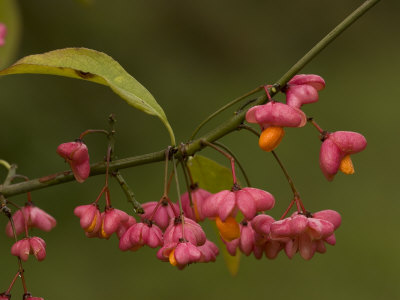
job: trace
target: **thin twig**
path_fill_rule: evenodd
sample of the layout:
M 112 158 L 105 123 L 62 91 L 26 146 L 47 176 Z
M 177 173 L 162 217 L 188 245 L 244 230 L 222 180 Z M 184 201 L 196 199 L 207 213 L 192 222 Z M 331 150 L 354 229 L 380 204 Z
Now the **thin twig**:
M 222 107 L 213 113 L 200 123 L 194 131 L 191 136 L 189 140 L 193 140 L 195 136 L 203 126 L 216 116 L 230 107 L 244 99 L 251 95 L 252 95 L 260 91 L 264 87 L 260 86 L 233 100 Z M 254 101 L 253 99 L 252 102 Z
M 291 188 L 295 198 L 300 198 L 300 196 L 297 190 L 294 185 L 294 183 L 283 164 L 279 158 L 275 151 L 271 151 L 271 152 L 278 163 L 284 174 Z
M 83 140 L 83 139 L 86 135 L 96 133 L 100 133 L 104 134 L 108 136 L 109 134 L 109 132 L 105 130 L 99 129 L 89 129 L 85 131 L 80 134 L 79 139 L 82 140 Z
M 247 186 L 250 187 L 252 186 L 246 172 L 245 171 L 242 165 L 239 160 L 238 160 L 236 155 L 226 146 L 223 144 L 219 142 L 214 142 L 212 143 L 218 146 L 228 152 L 234 159 L 236 163 L 239 167 L 246 181 Z
M 237 186 L 237 180 L 235 168 L 235 161 L 234 157 L 214 144 L 205 140 L 201 142 L 204 144 L 214 149 L 219 152 L 230 160 L 231 166 L 232 175 L 233 179 L 233 185 L 236 186 Z
M 135 213 L 137 214 L 141 214 L 145 213 L 141 205 L 136 199 L 135 195 L 133 191 L 129 186 L 119 171 L 117 171 L 112 173 L 112 174 L 116 180 L 117 180 L 126 196 L 128 202 L 132 204 Z
M 193 207 L 192 192 L 192 184 L 190 183 L 188 174 L 187 167 L 186 163 L 183 161 L 181 161 L 181 164 L 184 176 L 185 181 L 188 194 L 191 207 L 192 205 Z

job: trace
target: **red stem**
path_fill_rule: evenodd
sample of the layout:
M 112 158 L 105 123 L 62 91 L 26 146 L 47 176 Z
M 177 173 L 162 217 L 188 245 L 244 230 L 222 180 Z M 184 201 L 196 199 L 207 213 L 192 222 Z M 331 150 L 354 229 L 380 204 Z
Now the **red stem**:
M 105 193 L 106 204 L 106 208 L 110 208 L 111 207 L 110 194 L 108 187 Z
M 180 212 L 179 211 L 177 212 L 174 205 L 173 204 L 169 198 L 167 198 L 167 200 L 172 209 L 173 210 L 176 217 L 180 216 Z
M 314 118 L 309 118 L 308 121 L 318 130 L 321 135 L 322 133 L 323 135 L 324 131 L 313 119 Z
M 295 199 L 296 204 L 297 208 L 297 210 L 300 214 L 301 212 L 301 208 L 299 203 L 297 199 Z
M 236 185 L 237 185 L 237 181 L 235 169 L 235 159 L 234 161 L 233 157 L 230 157 L 231 166 L 233 179 L 233 184 Z
M 100 198 L 107 189 L 107 188 L 108 187 L 104 186 L 96 199 L 93 203 L 97 204 Z
M 306 214 L 306 210 L 300 198 L 297 198 L 298 203 L 299 203 L 302 210 L 303 214 Z
M 269 101 L 273 100 L 272 99 L 271 97 L 268 89 L 274 86 L 272 85 L 267 85 L 263 86 L 263 87 L 266 93 L 268 100 Z
M 21 209 L 21 213 L 23 214 L 24 219 L 25 235 L 27 239 L 29 237 L 28 228 L 28 219 L 25 214 L 24 212 L 25 211 Z
M 108 183 L 109 175 L 109 167 L 111 152 L 111 148 L 110 145 L 107 149 L 106 164 L 105 183 L 101 191 L 98 196 L 94 202 L 96 205 L 103 194 L 105 191 L 106 195 L 105 194 L 106 201 L 106 206 L 107 208 L 111 207 L 110 195 L 109 188 L 109 181 Z
M 111 134 L 109 132 L 105 130 L 95 129 L 89 129 L 81 133 L 81 136 L 80 134 L 79 139 L 82 140 L 87 134 L 96 133 L 103 133 L 107 135 Z
M 20 274 L 20 271 L 18 271 L 14 277 L 9 287 L 5 293 L 6 294 L 10 294 L 10 292 L 12 288 Z
M 174 175 L 174 171 L 173 169 L 168 180 L 166 191 L 166 194 L 163 196 L 168 197 L 169 192 L 172 181 Z
M 280 220 L 284 219 L 292 207 L 295 202 L 295 200 L 293 199 L 284 213 L 281 217 Z
M 235 170 L 235 160 L 231 155 L 220 148 L 214 144 L 207 141 L 208 140 L 203 139 L 201 140 L 202 144 L 209 146 L 222 154 L 230 160 L 231 166 L 232 171 L 233 181 L 234 186 L 237 185 L 237 180 Z
M 31 196 L 31 192 L 27 192 L 27 199 L 28 203 L 32 203 Z
M 152 213 L 149 219 L 149 221 L 152 221 L 153 218 L 162 202 L 168 198 L 164 196 L 158 201 L 158 202 L 155 208 L 154 208 Z
M 17 257 L 19 269 L 19 274 L 21 278 L 24 290 L 24 293 L 27 293 L 26 283 L 25 281 L 24 272 L 21 259 L 19 256 Z M 7 216 L 9 219 L 10 223 L 12 227 L 13 234 L 16 242 L 18 242 L 18 239 L 16 234 L 15 225 L 12 217 L 10 216 L 12 215 L 7 215 Z
M 106 175 L 105 181 L 105 185 L 107 188 L 108 190 L 108 183 L 109 171 L 109 167 L 111 155 L 111 146 L 108 146 L 107 150 L 106 163 L 106 170 L 105 177 Z
M 27 286 L 26 288 L 26 283 L 24 274 L 24 270 L 22 266 L 22 262 L 19 256 L 18 259 L 19 267 L 20 271 L 19 272 L 21 279 L 25 295 L 27 292 L 28 294 Z

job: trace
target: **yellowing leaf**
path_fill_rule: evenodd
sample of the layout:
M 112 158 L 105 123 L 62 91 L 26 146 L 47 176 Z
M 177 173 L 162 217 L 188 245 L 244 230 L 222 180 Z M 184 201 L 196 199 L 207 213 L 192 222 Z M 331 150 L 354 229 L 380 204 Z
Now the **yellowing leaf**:
M 226 265 L 229 272 L 232 276 L 236 276 L 238 272 L 240 264 L 241 251 L 236 250 L 236 255 L 234 256 L 230 255 L 230 254 L 227 250 L 225 245 L 222 241 L 220 237 L 218 240 L 219 248 L 220 249 Z M 219 232 L 217 227 L 213 221 L 213 228 L 214 228 L 217 235 L 219 236 Z
M 156 101 L 149 91 L 134 78 L 122 68 L 122 66 L 107 54 L 93 50 L 84 48 L 66 48 L 48 52 L 43 54 L 32 55 L 22 58 L 10 67 L 0 71 L 0 75 L 31 73 L 56 75 L 85 80 L 108 86 L 130 105 L 148 114 L 158 116 L 166 127 L 170 135 L 171 143 L 175 146 L 175 138 L 171 127 L 163 110 Z
M 225 245 L 221 245 L 221 247 L 220 248 L 228 270 L 229 272 L 232 276 L 236 276 L 239 270 L 241 253 L 240 251 L 236 251 L 236 255 L 235 256 L 231 256 L 228 252 L 225 247 Z M 222 241 L 221 244 L 223 244 Z

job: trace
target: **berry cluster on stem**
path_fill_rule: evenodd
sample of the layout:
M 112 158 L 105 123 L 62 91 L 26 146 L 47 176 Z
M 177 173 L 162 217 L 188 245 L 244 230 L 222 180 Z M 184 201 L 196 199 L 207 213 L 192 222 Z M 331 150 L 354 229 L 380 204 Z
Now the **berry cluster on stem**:
M 16 166 L 0 159 L 0 164 L 8 169 L 8 174 L 0 189 L 0 210 L 9 220 L 6 229 L 7 235 L 16 239 L 10 253 L 17 257 L 17 271 L 8 289 L 0 295 L 0 299 L 11 299 L 10 291 L 19 277 L 24 289 L 23 299 L 43 299 L 31 296 L 28 291 L 22 263 L 32 255 L 40 262 L 46 258 L 46 244 L 42 238 L 29 235 L 29 230 L 34 227 L 48 232 L 56 225 L 55 219 L 32 203 L 30 191 L 73 180 L 82 183 L 91 175 L 105 174 L 105 183 L 96 200 L 92 203 L 78 206 L 73 213 L 80 218 L 80 224 L 87 236 L 108 239 L 115 233 L 119 240 L 119 248 L 123 251 L 129 250 L 136 251 L 145 246 L 159 248 L 157 258 L 183 270 L 189 264 L 215 261 L 219 251 L 217 246 L 207 238 L 199 222 L 209 219 L 215 222 L 221 238 L 232 255 L 240 251 L 247 255 L 254 254 L 256 258 L 266 257 L 273 259 L 282 249 L 290 259 L 297 253 L 306 260 L 311 259 L 316 252 L 325 253 L 327 244 L 336 244 L 335 230 L 341 225 L 341 216 L 336 212 L 328 209 L 313 213 L 307 211 L 303 202 L 291 179 L 275 151 L 283 139 L 285 127 L 304 127 L 308 121 L 319 131 L 322 144 L 320 152 L 320 166 L 323 174 L 330 182 L 339 171 L 348 174 L 354 174 L 354 167 L 350 156 L 365 149 L 367 140 L 359 133 L 346 131 L 329 132 L 322 129 L 312 118 L 308 118 L 301 109 L 303 105 L 318 101 L 320 91 L 326 86 L 321 76 L 306 74 L 293 76 L 335 38 L 380 0 L 367 0 L 314 47 L 274 84 L 257 88 L 236 99 L 213 114 L 198 126 L 187 144 L 153 153 L 119 160 L 114 157 L 114 115 L 109 118 L 111 130 L 88 130 L 82 133 L 77 140 L 60 145 L 56 151 L 69 165 L 71 170 L 31 180 L 16 173 Z M 293 193 L 293 198 L 278 221 L 264 212 L 273 208 L 276 199 L 268 192 L 250 187 L 241 188 L 236 177 L 235 164 L 238 160 L 216 141 L 225 135 L 239 129 L 247 129 L 258 135 L 260 148 L 273 154 L 285 174 Z M 211 147 L 225 155 L 230 161 L 233 182 L 231 190 L 223 190 L 213 194 L 201 188 L 191 177 L 186 159 L 205 147 Z M 158 202 L 140 204 L 118 170 L 165 159 L 164 192 Z M 247 112 L 241 108 L 232 118 L 198 139 L 193 139 L 204 124 L 230 106 L 264 89 L 266 94 L 248 102 L 255 104 Z M 108 137 L 108 143 L 105 161 L 93 165 L 89 164 L 89 149 L 83 141 L 85 136 L 92 133 L 103 133 Z M 138 217 L 134 217 L 112 206 L 109 187 L 109 176 L 117 180 Z M 175 159 L 181 164 L 186 177 L 191 179 L 186 192 L 181 197 Z M 170 178 L 174 175 L 179 198 L 174 203 L 169 197 L 168 163 L 171 159 L 173 167 Z M 28 193 L 28 201 L 22 208 L 7 198 L 24 192 Z M 274 101 L 272 97 L 280 91 L 286 93 L 286 103 Z M 0 47 L 5 43 L 6 27 L 0 22 Z M 261 134 L 243 122 L 245 118 L 250 123 L 259 123 Z M 105 198 L 105 209 L 101 212 L 98 205 L 103 194 Z M 19 183 L 11 183 L 18 178 L 27 180 Z M 10 206 L 16 207 L 16 211 L 12 216 Z M 294 206 L 296 211 L 288 216 Z M 23 238 L 17 239 L 23 233 Z

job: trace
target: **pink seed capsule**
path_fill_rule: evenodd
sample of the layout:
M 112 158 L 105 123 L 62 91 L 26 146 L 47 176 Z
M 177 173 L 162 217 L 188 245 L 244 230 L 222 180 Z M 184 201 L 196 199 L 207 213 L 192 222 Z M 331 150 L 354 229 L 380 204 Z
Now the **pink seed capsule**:
M 31 296 L 31 294 L 29 293 L 27 293 L 23 295 L 23 300 L 44 300 L 44 298 L 40 297 L 35 297 Z
M 326 252 L 325 242 L 334 246 L 335 240 L 334 231 L 340 226 L 341 218 L 339 214 L 332 210 L 326 210 L 315 213 L 311 216 L 300 215 L 296 212 L 290 217 L 272 223 L 270 229 L 270 236 L 271 240 L 278 241 L 285 244 L 284 248 L 288 257 L 292 258 L 298 251 L 304 259 L 309 260 L 314 256 L 315 252 L 324 253 Z
M 92 234 L 93 236 L 97 236 L 101 226 L 101 214 L 97 205 L 95 204 L 88 204 L 90 205 L 85 205 L 77 206 L 74 210 L 74 214 L 78 217 L 80 218 L 80 225 L 83 230 L 88 234 Z
M 30 254 L 34 255 L 38 261 L 41 261 L 45 259 L 46 255 L 45 247 L 46 247 L 44 240 L 38 237 L 31 237 L 29 238 L 25 238 L 16 242 L 12 247 L 11 250 L 11 254 L 15 256 L 20 257 L 22 261 L 27 261 Z
M 106 208 L 105 213 L 104 211 L 101 215 L 101 226 L 99 232 L 99 237 L 102 238 L 109 239 L 111 235 L 115 232 L 117 232 L 118 228 L 124 223 L 128 221 L 129 217 L 125 212 L 114 208 Z
M 206 217 L 213 218 L 219 217 L 224 222 L 230 216 L 234 217 L 239 209 L 247 220 L 254 218 L 257 212 L 273 209 L 275 202 L 273 195 L 266 191 L 254 188 L 247 187 L 240 189 L 232 189 L 234 191 L 224 190 L 209 197 L 203 207 L 203 212 Z
M 325 82 L 321 76 L 310 74 L 301 74 L 295 76 L 288 82 L 287 87 L 285 91 L 286 95 L 286 101 L 287 105 L 298 108 L 305 104 L 316 102 L 318 101 L 318 91 L 322 90 L 325 86 Z
M 119 242 L 119 247 L 121 251 L 126 251 L 128 250 L 135 251 L 139 249 L 143 246 L 146 245 L 152 248 L 159 247 L 163 245 L 163 238 L 162 231 L 155 224 L 149 223 L 137 223 L 132 225 L 122 236 Z
M 202 252 L 198 247 L 189 242 L 182 241 L 166 244 L 157 252 L 157 258 L 163 261 L 169 262 L 172 266 L 176 266 L 177 268 L 181 270 L 191 263 L 200 262 L 203 256 Z
M 76 180 L 81 183 L 85 181 L 89 177 L 90 171 L 90 167 L 88 149 L 86 145 L 80 140 L 75 141 L 77 142 L 70 142 L 59 145 L 57 149 L 57 153 L 66 160 L 69 164 Z
M 204 220 L 205 218 L 203 211 L 203 207 L 205 203 L 207 198 L 213 194 L 196 186 L 191 190 L 191 203 L 188 191 L 181 196 L 182 208 L 186 217 L 187 217 L 198 222 Z
M 261 149 L 268 152 L 274 150 L 280 143 L 285 133 L 283 127 L 303 127 L 307 121 L 306 116 L 299 108 L 278 102 L 275 101 L 271 101 L 267 103 L 268 104 L 255 106 L 249 109 L 246 114 L 246 121 L 250 123 L 257 123 L 260 125 L 262 132 L 259 141 L 259 145 Z
M 354 174 L 354 168 L 351 160 L 350 155 L 360 152 L 366 148 L 367 142 L 364 136 L 356 132 L 344 131 L 338 131 L 333 133 L 329 133 L 321 145 L 320 154 L 320 167 L 327 180 L 332 181 L 334 177 L 339 170 L 346 174 Z
M 1 293 L 0 296 L 0 300 L 7 300 L 11 299 L 11 294 L 9 294 L 5 292 L 6 293 Z
M 169 224 L 171 219 L 175 218 L 175 212 L 179 212 L 179 208 L 176 203 L 172 203 L 172 208 L 170 204 L 167 200 L 162 200 L 161 203 L 155 202 L 156 201 L 148 202 L 141 205 L 144 211 L 144 214 L 140 215 L 142 221 L 146 219 L 151 219 L 160 229 L 165 230 Z
M 246 116 L 246 121 L 250 123 L 257 123 L 264 129 L 270 126 L 289 127 L 303 127 L 307 122 L 305 114 L 298 108 L 292 107 L 286 104 L 274 101 L 271 101 L 266 104 L 262 105 L 254 106 L 247 111 Z
M 175 243 L 173 242 L 178 242 L 183 239 L 191 243 L 196 246 L 202 246 L 206 241 L 206 236 L 201 226 L 196 222 L 188 218 L 182 216 L 171 220 L 170 224 L 167 228 L 164 233 L 164 244 Z
M 46 232 L 50 231 L 52 229 L 56 226 L 56 220 L 50 215 L 43 210 L 37 207 L 30 202 L 28 202 L 21 209 L 16 211 L 12 217 L 14 222 L 15 229 L 17 236 L 25 231 L 25 224 L 28 228 L 37 228 Z M 12 223 L 8 222 L 6 228 L 6 234 L 10 237 L 14 236 L 11 224 Z

